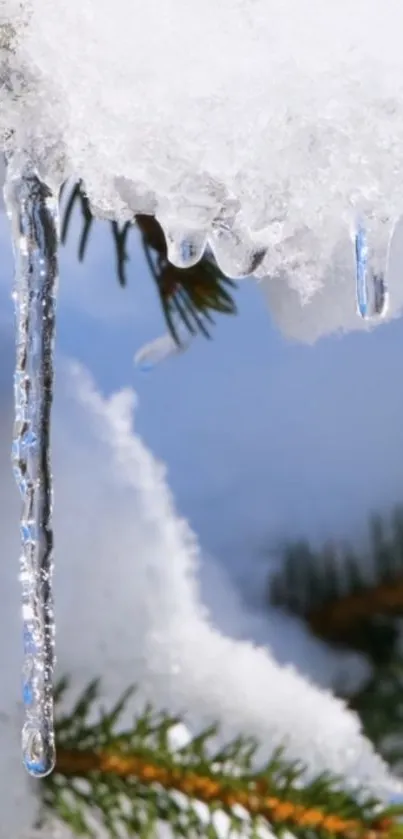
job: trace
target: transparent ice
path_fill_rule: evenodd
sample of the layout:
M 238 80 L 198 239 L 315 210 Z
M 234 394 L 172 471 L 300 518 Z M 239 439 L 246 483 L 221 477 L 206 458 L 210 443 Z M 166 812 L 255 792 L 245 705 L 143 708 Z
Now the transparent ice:
M 355 245 L 351 238 L 351 218 L 364 218 L 368 242 L 368 311 L 365 319 L 371 322 L 380 310 L 392 318 L 402 307 L 401 294 L 389 285 L 389 309 L 384 305 L 387 245 L 403 212 L 403 57 L 400 40 L 403 23 L 403 8 L 399 0 L 390 0 L 386 13 L 383 1 L 326 0 L 318 6 L 316 0 L 166 0 L 106 0 L 101 4 L 93 0 L 3 0 L 0 9 L 0 64 L 8 82 L 0 87 L 0 136 L 12 129 L 45 174 L 62 157 L 66 174 L 82 179 L 96 215 L 125 222 L 136 213 L 153 212 L 166 231 L 171 260 L 181 268 L 194 263 L 208 242 L 224 272 L 236 278 L 253 272 L 296 292 L 306 315 L 308 303 L 323 296 L 335 250 L 343 247 L 353 261 Z M 337 328 L 364 328 L 354 306 L 354 265 L 350 266 L 353 321 L 340 284 Z
M 357 305 L 359 314 L 364 318 L 367 316 L 368 310 L 367 266 L 368 256 L 368 247 L 364 228 L 360 226 L 357 231 L 355 240 L 356 273 L 357 289 L 356 287 L 357 299 Z
M 170 262 L 176 266 L 183 269 L 189 268 L 197 264 L 203 256 L 207 242 L 207 237 L 205 233 L 197 231 L 186 232 L 179 230 L 172 229 L 167 225 L 165 228 L 165 234 L 167 245 L 167 255 Z
M 49 458 L 49 417 L 52 387 L 52 354 L 57 256 L 57 202 L 49 187 L 57 173 L 82 179 L 95 215 L 119 221 L 132 220 L 136 213 L 153 212 L 165 229 L 170 260 L 182 268 L 193 265 L 209 246 L 225 274 L 273 279 L 299 297 L 299 318 L 311 300 L 325 296 L 329 267 L 340 244 L 350 252 L 352 267 L 346 307 L 340 280 L 331 287 L 329 312 L 343 310 L 337 326 L 348 324 L 355 297 L 362 322 L 401 308 L 402 298 L 389 299 L 386 270 L 389 242 L 403 211 L 403 54 L 401 48 L 402 0 L 389 0 L 386 15 L 384 0 L 325 0 L 203 0 L 104 0 L 4 0 L 0 5 L 0 145 L 9 153 L 21 150 L 9 160 L 6 200 L 12 222 L 17 268 L 16 304 L 18 329 L 14 466 L 23 501 L 21 579 L 23 595 L 24 644 L 25 764 L 34 775 L 46 774 L 53 766 L 52 693 L 53 643 L 51 489 Z M 139 355 L 141 363 L 166 357 L 173 345 L 167 339 Z M 364 219 L 351 239 L 351 217 Z
M 360 223 L 355 236 L 356 289 L 357 310 L 360 316 L 365 319 L 369 317 L 384 317 L 387 312 L 389 299 L 386 278 L 385 280 L 386 260 L 384 266 L 378 266 L 378 272 L 375 274 L 374 265 L 369 258 L 369 250 L 366 229 Z
M 23 673 L 23 698 L 25 717 L 22 735 L 23 760 L 28 771 L 36 777 L 46 776 L 53 768 L 55 759 L 52 680 L 54 661 L 54 624 L 52 586 L 53 557 L 52 508 L 52 480 L 50 464 L 50 418 L 53 382 L 53 353 L 56 293 L 58 273 L 58 200 L 41 180 L 33 165 L 22 153 L 16 152 L 8 160 L 5 190 L 5 201 L 11 224 L 16 267 L 15 298 L 17 336 L 17 354 L 14 384 L 15 394 L 15 422 L 12 455 L 14 472 L 22 500 L 20 576 L 22 603 L 24 654 Z

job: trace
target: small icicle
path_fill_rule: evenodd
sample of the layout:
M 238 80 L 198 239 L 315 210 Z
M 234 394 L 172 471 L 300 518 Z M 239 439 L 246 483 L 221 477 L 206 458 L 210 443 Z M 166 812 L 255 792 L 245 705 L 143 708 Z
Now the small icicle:
M 29 773 L 42 778 L 52 771 L 55 761 L 55 745 L 53 723 L 54 623 L 52 585 L 53 559 L 53 535 L 51 525 L 52 503 L 52 481 L 50 465 L 50 419 L 53 385 L 53 357 L 56 293 L 58 274 L 58 240 L 59 236 L 58 199 L 39 178 L 34 168 L 23 154 L 16 153 L 9 158 L 4 192 L 7 211 L 11 221 L 15 262 L 15 298 L 17 341 L 17 355 L 14 385 L 15 395 L 15 422 L 12 455 L 13 468 L 22 499 L 20 578 L 22 590 L 23 636 L 24 642 L 23 695 L 25 718 L 22 735 L 23 761 Z
M 254 241 L 246 227 L 241 225 L 237 217 L 237 206 L 232 207 L 230 201 L 212 224 L 212 228 L 209 238 L 209 242 L 215 258 L 223 273 L 235 279 L 239 279 L 252 275 L 261 265 L 267 253 L 267 248 Z
M 189 231 L 183 232 L 172 229 L 163 225 L 164 232 L 167 244 L 167 253 L 169 261 L 178 268 L 186 269 L 194 266 L 202 259 L 206 246 L 207 240 L 207 236 L 204 232 L 194 231 Z
M 357 312 L 364 319 L 382 318 L 387 314 L 389 303 L 389 295 L 386 276 L 391 239 L 394 227 L 390 219 L 381 219 L 376 226 L 372 218 L 367 225 L 361 221 L 356 230 L 354 243 L 355 248 L 356 292 Z

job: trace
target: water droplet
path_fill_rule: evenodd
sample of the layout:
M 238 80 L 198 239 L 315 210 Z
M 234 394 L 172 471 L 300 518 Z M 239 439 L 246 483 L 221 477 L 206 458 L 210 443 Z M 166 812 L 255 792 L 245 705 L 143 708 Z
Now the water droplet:
M 55 749 L 53 736 L 34 728 L 27 723 L 22 730 L 22 745 L 23 761 L 25 766 L 29 773 L 35 777 L 40 778 L 49 775 L 54 768 L 55 764 Z
M 267 253 L 267 248 L 254 241 L 246 227 L 242 226 L 234 216 L 225 218 L 222 213 L 213 223 L 209 239 L 209 243 L 219 266 L 225 275 L 238 279 L 252 275 L 261 265 Z
M 183 232 L 164 227 L 164 229 L 167 245 L 167 254 L 170 262 L 177 267 L 184 269 L 189 268 L 197 264 L 203 256 L 207 241 L 207 236 L 204 232 L 192 231 Z

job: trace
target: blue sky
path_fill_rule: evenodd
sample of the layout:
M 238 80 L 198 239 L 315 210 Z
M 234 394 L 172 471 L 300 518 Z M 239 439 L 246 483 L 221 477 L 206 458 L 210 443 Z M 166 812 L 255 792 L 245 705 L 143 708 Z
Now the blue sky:
M 107 225 L 99 222 L 92 233 L 85 262 L 79 266 L 76 256 L 79 229 L 76 217 L 66 248 L 62 248 L 57 340 L 58 353 L 81 360 L 91 371 L 104 394 L 130 384 L 137 393 L 136 429 L 156 456 L 166 463 L 178 508 L 197 532 L 205 551 L 212 554 L 242 581 L 243 588 L 248 592 L 248 580 L 262 579 L 281 540 L 305 534 L 314 539 L 335 535 L 361 537 L 368 512 L 403 498 L 403 479 L 399 454 L 403 449 L 402 404 L 399 349 L 403 336 L 403 324 L 399 319 L 372 332 L 322 338 L 312 346 L 286 340 L 273 320 L 260 287 L 248 280 L 240 284 L 236 295 L 240 316 L 218 318 L 212 341 L 197 338 L 186 353 L 168 360 L 146 373 L 133 365 L 133 356 L 141 345 L 163 333 L 165 329 L 157 298 L 135 234 L 131 236 L 127 290 L 117 286 L 112 240 Z M 3 229 L 4 253 L 2 273 L 3 312 L 12 315 L 11 305 L 5 298 L 12 265 L 6 243 L 8 231 Z

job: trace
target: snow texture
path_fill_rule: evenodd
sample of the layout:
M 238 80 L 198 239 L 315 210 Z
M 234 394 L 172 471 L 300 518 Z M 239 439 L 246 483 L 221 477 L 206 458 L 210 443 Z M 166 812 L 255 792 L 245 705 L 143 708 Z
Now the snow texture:
M 337 299 L 340 281 L 341 326 L 353 318 L 343 304 L 347 279 L 340 278 L 338 256 L 351 263 L 353 251 L 352 231 L 360 218 L 367 227 L 371 267 L 377 271 L 385 267 L 390 238 L 402 212 L 403 124 L 403 58 L 400 35 L 403 19 L 401 0 L 371 0 L 329 0 L 320 4 L 313 0 L 148 0 L 116 0 L 112 3 L 89 0 L 1 0 L 0 11 L 1 74 L 4 82 L 0 95 L 0 132 L 15 132 L 13 142 L 29 148 L 49 181 L 71 174 L 82 177 L 95 210 L 102 216 L 124 219 L 136 212 L 155 212 L 181 254 L 181 243 L 191 241 L 196 249 L 207 234 L 222 267 L 230 273 L 243 273 L 261 261 L 257 274 L 274 276 L 303 302 L 319 297 L 324 284 Z M 347 275 L 354 307 L 354 271 L 350 265 Z M 391 314 L 401 309 L 401 297 L 390 297 Z
M 284 335 L 290 339 L 312 344 L 324 335 L 336 332 L 343 333 L 355 331 L 368 332 L 384 322 L 384 319 L 363 319 L 357 315 L 355 297 L 353 288 L 354 264 L 354 255 L 349 243 L 340 239 L 324 273 L 322 287 L 301 305 L 301 297 L 297 289 L 287 282 L 286 276 L 265 278 L 261 285 L 267 299 L 272 316 Z M 386 319 L 396 318 L 403 310 L 403 285 L 401 281 L 401 267 L 403 263 L 403 224 L 401 219 L 396 225 L 390 245 L 388 267 L 389 310 Z
M 133 393 L 124 390 L 105 401 L 85 372 L 74 364 L 59 364 L 57 380 L 53 447 L 54 451 L 55 506 L 57 651 L 59 674 L 71 673 L 74 693 L 82 689 L 93 676 L 104 675 L 104 704 L 112 703 L 131 681 L 142 686 L 129 715 L 147 699 L 174 712 L 185 712 L 190 731 L 217 719 L 222 722 L 224 739 L 242 731 L 257 736 L 262 743 L 262 758 L 287 736 L 289 756 L 303 758 L 312 774 L 326 768 L 345 774 L 353 784 L 359 779 L 387 799 L 394 786 L 387 771 L 360 732 L 358 720 L 327 691 L 316 687 L 301 674 L 315 669 L 319 644 L 296 634 L 292 652 L 296 667 L 280 667 L 269 649 L 236 638 L 236 632 L 245 636 L 248 621 L 222 572 L 209 576 L 215 599 L 219 598 L 227 635 L 214 623 L 199 595 L 199 573 L 204 565 L 195 536 L 175 511 L 163 469 L 132 429 Z M 19 591 L 14 562 L 1 563 L 2 621 L 8 632 L 0 634 L 0 664 L 3 682 L 0 697 L 0 737 L 2 745 L 0 768 L 1 839 L 12 837 L 27 839 L 35 811 L 34 788 L 30 786 L 20 763 L 19 743 L 20 711 L 16 706 L 20 661 Z M 11 378 L 12 343 L 2 338 L 2 390 L 10 394 L 9 401 L 2 399 L 0 445 L 0 506 L 3 554 L 18 557 L 18 501 L 9 464 L 9 444 L 12 429 Z M 262 627 L 249 620 L 249 637 L 258 634 L 263 641 Z

